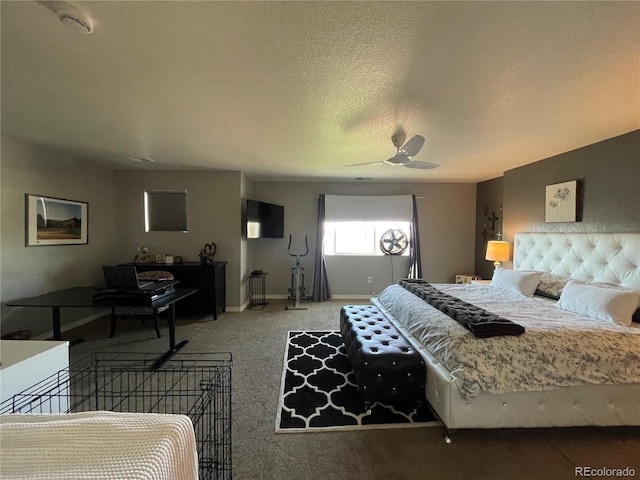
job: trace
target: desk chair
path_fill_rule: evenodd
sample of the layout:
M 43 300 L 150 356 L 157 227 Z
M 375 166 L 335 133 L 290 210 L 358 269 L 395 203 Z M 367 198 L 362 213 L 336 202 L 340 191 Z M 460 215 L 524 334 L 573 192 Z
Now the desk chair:
M 116 325 L 118 317 L 141 317 L 144 325 L 144 317 L 152 316 L 154 320 L 154 324 L 157 336 L 159 339 L 161 336 L 158 320 L 159 320 L 159 314 L 170 308 L 168 305 L 155 310 L 149 307 L 142 306 L 130 307 L 113 307 L 111 313 L 111 322 L 109 338 L 112 338 L 115 334 Z M 174 276 L 171 272 L 158 270 L 153 271 L 139 272 L 137 277 L 142 280 L 155 280 L 162 279 L 173 280 Z

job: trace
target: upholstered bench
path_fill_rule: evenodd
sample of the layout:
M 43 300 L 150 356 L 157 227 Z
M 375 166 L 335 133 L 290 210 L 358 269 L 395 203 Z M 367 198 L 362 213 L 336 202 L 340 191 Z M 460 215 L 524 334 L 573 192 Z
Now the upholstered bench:
M 372 305 L 348 305 L 341 308 L 340 316 L 340 329 L 359 389 L 367 406 L 374 402 L 395 405 L 417 404 L 425 399 L 425 391 L 426 371 L 424 361 L 420 355 L 378 308 Z

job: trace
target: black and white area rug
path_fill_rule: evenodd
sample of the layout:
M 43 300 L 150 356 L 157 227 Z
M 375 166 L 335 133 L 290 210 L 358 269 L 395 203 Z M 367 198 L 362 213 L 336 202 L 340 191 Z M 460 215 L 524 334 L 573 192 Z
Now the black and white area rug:
M 414 411 L 408 406 L 404 411 L 398 408 L 377 403 L 372 404 L 371 413 L 367 414 L 339 331 L 292 331 L 288 333 L 275 432 L 290 433 L 305 431 L 338 430 L 350 430 L 368 428 L 386 428 L 440 426 L 426 404 Z

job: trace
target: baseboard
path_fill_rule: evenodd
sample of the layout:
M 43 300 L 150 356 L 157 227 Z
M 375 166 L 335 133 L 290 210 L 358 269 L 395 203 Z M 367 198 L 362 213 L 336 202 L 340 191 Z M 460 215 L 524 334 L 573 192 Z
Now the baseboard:
M 332 299 L 335 300 L 341 300 L 356 299 L 361 300 L 359 299 L 364 299 L 368 300 L 373 297 L 374 297 L 378 296 L 374 294 L 368 294 L 364 295 L 360 294 L 352 294 L 350 295 L 332 295 Z
M 334 300 L 368 300 L 377 295 L 371 294 L 355 294 L 347 295 L 343 294 L 341 295 L 333 295 L 332 298 Z M 232 313 L 240 313 L 249 308 L 250 303 L 247 299 L 241 306 L 226 306 L 225 311 Z M 293 302 L 294 301 L 288 297 L 290 296 L 283 294 L 269 294 L 265 295 L 265 300 L 289 300 Z M 311 301 L 311 298 L 304 298 L 300 300 L 303 302 L 307 302 Z
M 244 311 L 249 305 L 249 301 L 247 300 L 240 306 L 226 306 L 225 309 L 226 312 L 236 313 L 240 313 Z
M 345 299 L 369 299 L 378 295 L 374 294 L 341 294 L 337 295 L 332 295 L 332 299 L 342 300 Z M 280 300 L 289 300 L 293 301 L 288 295 L 280 294 L 268 294 L 264 297 L 267 299 Z M 311 301 L 311 297 L 306 298 L 301 298 L 301 301 Z
M 94 320 L 110 314 L 110 309 L 101 311 L 67 324 L 61 326 L 61 332 L 65 332 L 89 323 Z M 44 340 L 53 337 L 53 329 L 46 332 L 33 337 L 34 340 Z

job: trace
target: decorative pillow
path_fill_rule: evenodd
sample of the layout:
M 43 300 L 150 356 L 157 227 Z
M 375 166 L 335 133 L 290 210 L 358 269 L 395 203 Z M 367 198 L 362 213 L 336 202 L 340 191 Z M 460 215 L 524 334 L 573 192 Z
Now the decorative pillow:
M 501 267 L 497 267 L 494 272 L 491 284 L 491 286 L 516 293 L 526 297 L 532 297 L 541 278 L 543 272 L 513 270 L 505 269 Z
M 589 285 L 595 286 L 608 289 L 625 292 L 632 292 L 637 296 L 638 300 L 638 308 L 640 308 L 640 290 L 635 290 L 617 285 L 607 283 L 599 282 L 585 282 Z
M 535 291 L 535 295 L 537 295 L 557 300 L 559 300 L 563 288 L 570 279 L 571 278 L 567 276 L 554 274 L 546 272 L 543 272 L 538 285 Z
M 634 291 L 605 288 L 599 286 L 581 283 L 571 280 L 565 286 L 557 305 L 562 309 L 617 324 L 629 326 L 632 320 L 632 316 L 638 307 L 638 299 Z

